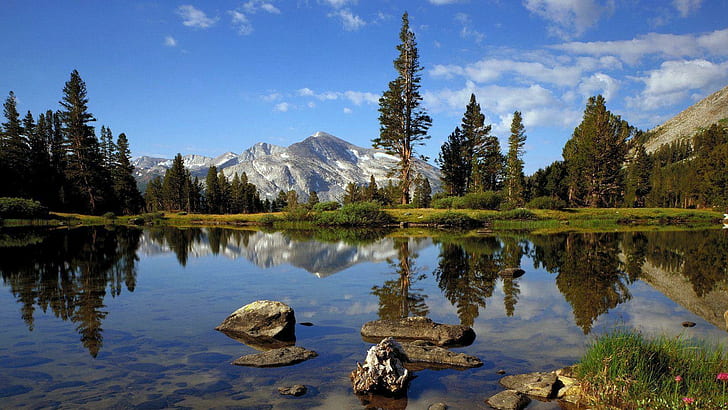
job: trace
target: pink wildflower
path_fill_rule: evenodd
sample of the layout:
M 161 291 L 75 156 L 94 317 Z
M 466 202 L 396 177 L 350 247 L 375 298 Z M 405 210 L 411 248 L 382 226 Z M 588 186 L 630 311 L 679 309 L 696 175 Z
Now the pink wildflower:
M 719 380 L 724 381 L 728 381 L 728 373 L 718 373 L 716 379 Z
M 680 382 L 684 379 L 679 375 L 677 375 L 674 380 L 677 382 Z
M 684 397 L 683 399 L 682 397 L 683 402 L 687 403 L 685 404 L 690 404 L 694 403 L 695 399 L 693 398 L 688 397 Z

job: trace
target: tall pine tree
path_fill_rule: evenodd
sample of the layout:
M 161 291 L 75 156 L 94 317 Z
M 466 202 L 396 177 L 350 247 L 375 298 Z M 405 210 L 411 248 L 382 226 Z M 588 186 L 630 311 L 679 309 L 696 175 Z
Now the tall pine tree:
M 472 158 L 467 155 L 469 145 L 460 129 L 456 127 L 454 131 L 448 137 L 441 147 L 441 150 L 436 161 L 441 170 L 441 179 L 445 190 L 449 195 L 460 196 L 466 194 Z
M 19 112 L 17 110 L 17 104 L 15 94 L 11 91 L 3 106 L 6 121 L 2 123 L 2 129 L 0 133 L 0 165 L 4 181 L 0 186 L 0 196 L 22 196 L 26 195 L 25 183 L 24 182 L 28 166 L 27 160 L 29 151 L 27 139 L 24 134 Z
M 506 174 L 505 178 L 506 194 L 509 202 L 514 205 L 521 206 L 524 204 L 524 180 L 523 167 L 524 163 L 522 158 L 524 153 L 523 145 L 525 145 L 526 137 L 522 120 L 522 116 L 519 111 L 515 111 L 512 121 L 511 128 L 511 133 L 509 137 L 509 148 L 506 163 Z
M 379 100 L 379 109 L 380 135 L 372 141 L 374 147 L 383 149 L 388 153 L 399 158 L 397 170 L 401 183 L 401 203 L 406 205 L 410 201 L 410 188 L 414 175 L 413 165 L 416 146 L 424 144 L 424 140 L 428 139 L 427 131 L 431 125 L 431 119 L 421 105 L 422 97 L 419 92 L 422 68 L 419 63 L 419 54 L 414 34 L 409 27 L 408 14 L 405 12 L 402 18 L 402 25 L 400 33 L 400 44 L 396 47 L 400 54 L 394 61 L 394 66 L 398 74 L 397 78 L 389 83 L 388 89 Z
M 124 214 L 131 214 L 138 213 L 141 209 L 143 205 L 143 200 L 137 187 L 134 175 L 134 167 L 131 162 L 131 154 L 126 134 L 122 133 L 118 137 L 115 146 L 116 150 L 112 153 L 111 172 L 114 193 L 117 200 L 117 209 Z

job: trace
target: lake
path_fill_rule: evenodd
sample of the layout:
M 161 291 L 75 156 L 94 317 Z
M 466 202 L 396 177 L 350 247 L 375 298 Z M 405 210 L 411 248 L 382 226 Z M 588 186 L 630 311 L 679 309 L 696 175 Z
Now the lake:
M 682 335 L 714 343 L 726 340 L 724 313 L 728 308 L 728 230 L 542 235 L 507 233 L 465 238 L 452 234 L 431 235 L 414 230 L 391 232 L 334 230 L 269 232 L 215 228 L 81 228 L 67 229 L 0 229 L 0 321 L 4 328 L 0 338 L 0 407 L 11 408 L 364 408 L 362 401 L 352 393 L 348 376 L 371 345 L 360 337 L 361 324 L 375 319 L 425 315 L 437 322 L 472 326 L 477 336 L 472 345 L 452 349 L 479 357 L 485 365 L 475 369 L 418 370 L 405 398 L 388 403 L 391 407 L 421 409 L 440 401 L 454 408 L 485 408 L 484 399 L 499 391 L 499 369 L 511 374 L 555 369 L 576 363 L 594 337 L 617 327 L 636 328 L 648 334 Z M 214 330 L 231 312 L 258 299 L 280 300 L 294 308 L 296 316 L 296 344 L 318 352 L 319 356 L 294 366 L 262 369 L 230 365 L 231 360 L 257 351 Z M 310 391 L 302 397 L 280 396 L 276 387 L 306 384 Z M 520 266 L 526 274 L 515 279 L 498 276 L 500 269 Z M 554 408 L 554 403 L 534 403 L 528 408 Z M 681 326 L 683 320 L 697 323 L 692 329 Z

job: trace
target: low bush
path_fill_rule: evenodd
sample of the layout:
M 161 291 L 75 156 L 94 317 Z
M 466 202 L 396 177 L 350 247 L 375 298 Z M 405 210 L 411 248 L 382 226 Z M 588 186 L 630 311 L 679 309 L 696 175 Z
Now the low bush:
M 535 220 L 539 218 L 532 212 L 526 209 L 521 208 L 517 208 L 507 211 L 501 212 L 495 216 L 495 219 L 504 220 Z
M 270 214 L 266 214 L 260 218 L 258 222 L 262 225 L 271 226 L 276 222 L 280 221 L 280 219 L 279 218 L 275 216 Z
M 442 225 L 450 227 L 463 228 L 473 228 L 482 225 L 481 222 L 465 214 L 451 211 L 447 211 L 429 215 L 428 217 L 424 219 L 424 222 L 429 224 Z
M 328 201 L 326 202 L 320 202 L 318 203 L 313 206 L 313 210 L 317 212 L 332 211 L 339 209 L 342 205 L 338 202 L 334 201 Z
M 487 191 L 480 193 L 470 193 L 460 198 L 453 204 L 455 208 L 472 209 L 495 210 L 499 209 L 500 205 L 503 201 L 503 197 L 500 193 L 492 191 Z
M 116 219 L 116 215 L 112 212 L 107 212 L 102 215 L 102 216 L 104 219 L 108 219 L 111 220 Z
M 547 196 L 533 198 L 533 199 L 527 203 L 526 207 L 532 209 L 539 209 L 560 210 L 566 208 L 567 205 L 566 202 L 560 199 Z
M 0 198 L 0 218 L 7 219 L 44 219 L 48 217 L 48 209 L 42 205 L 40 202 L 28 199 L 3 197 L 4 198 Z
M 164 213 L 160 211 L 156 211 L 158 212 L 154 212 L 142 214 L 139 216 L 143 219 L 144 223 L 149 224 L 157 223 L 164 219 Z
M 448 209 L 453 208 L 453 200 L 457 197 L 443 197 L 441 198 L 433 199 L 431 203 L 431 207 L 433 208 L 440 209 Z
M 293 208 L 284 213 L 283 218 L 286 221 L 292 222 L 305 221 L 309 221 L 313 219 L 313 215 L 307 207 L 301 206 Z
M 316 215 L 314 221 L 317 225 L 328 226 L 374 226 L 381 227 L 388 224 L 394 223 L 394 219 L 388 214 L 380 209 L 380 205 L 372 202 L 359 202 L 345 205 L 336 211 L 328 211 Z

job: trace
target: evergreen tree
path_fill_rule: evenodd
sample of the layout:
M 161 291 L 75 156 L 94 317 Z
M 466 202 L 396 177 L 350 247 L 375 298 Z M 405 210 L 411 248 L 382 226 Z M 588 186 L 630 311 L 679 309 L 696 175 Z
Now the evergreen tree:
M 219 196 L 219 202 L 218 213 L 224 214 L 230 212 L 230 207 L 231 187 L 229 182 L 225 176 L 222 171 L 220 171 L 217 179 Z
M 164 210 L 172 210 L 176 211 L 183 210 L 188 210 L 189 198 L 189 194 L 188 190 L 189 186 L 188 181 L 190 177 L 189 172 L 184 166 L 182 157 L 179 152 L 173 160 L 172 167 L 166 170 L 162 185 L 163 207 Z
M 32 198 L 36 199 L 47 206 L 55 206 L 57 202 L 52 183 L 56 178 L 52 175 L 53 171 L 51 167 L 50 148 L 49 143 L 52 139 L 52 118 L 47 118 L 45 114 L 40 114 L 34 132 L 29 134 L 29 167 L 28 180 Z
M 51 130 L 51 135 L 49 143 L 50 159 L 50 167 L 52 170 L 49 179 L 49 184 L 53 187 L 52 196 L 54 200 L 49 206 L 60 208 L 68 202 L 66 192 L 69 190 L 67 181 L 65 177 L 65 170 L 67 166 L 67 160 L 66 156 L 67 150 L 67 142 L 64 137 L 60 111 L 53 112 L 49 109 L 46 113 L 46 119 Z
M 467 191 L 470 170 L 472 169 L 472 157 L 468 155 L 469 149 L 469 145 L 460 129 L 456 127 L 453 133 L 451 133 L 441 147 L 440 153 L 436 161 L 441 170 L 441 179 L 445 190 L 449 195 L 460 196 L 464 195 Z
M 134 167 L 131 162 L 131 153 L 129 147 L 128 140 L 125 134 L 121 133 L 118 137 L 116 142 L 111 165 L 111 173 L 114 195 L 117 200 L 117 204 L 116 208 L 123 214 L 134 214 L 139 212 L 142 208 L 143 204 L 143 200 L 137 187 L 134 175 Z
M 496 191 L 501 189 L 505 165 L 505 158 L 501 152 L 500 143 L 497 137 L 492 135 L 484 136 L 484 145 L 482 151 L 476 153 L 478 167 L 473 172 L 474 187 L 470 189 L 477 192 L 486 191 Z
M 108 180 L 104 171 L 102 157 L 98 142 L 95 136 L 93 127 L 88 124 L 96 120 L 88 110 L 88 102 L 85 82 L 81 78 L 78 71 L 74 70 L 65 85 L 60 103 L 63 109 L 60 114 L 62 119 L 65 138 L 68 142 L 68 149 L 66 175 L 72 190 L 71 207 L 75 210 L 96 213 L 102 209 L 105 193 L 107 193 L 108 185 L 104 185 Z
M 484 187 L 490 171 L 485 169 L 488 165 L 489 158 L 488 145 L 493 143 L 492 138 L 496 137 L 490 137 L 491 125 L 485 125 L 485 115 L 483 114 L 474 94 L 471 94 L 469 102 L 467 106 L 461 122 L 462 137 L 464 141 L 462 147 L 461 159 L 465 180 L 465 188 L 462 195 L 466 192 L 479 192 L 493 189 Z M 498 154 L 500 154 L 498 145 Z
M 0 165 L 4 181 L 0 188 L 0 196 L 22 196 L 26 195 L 24 179 L 27 174 L 28 165 L 27 161 L 29 149 L 27 139 L 24 134 L 19 112 L 17 110 L 17 106 L 15 94 L 11 91 L 3 106 L 6 122 L 2 123 L 2 129 L 0 135 Z
M 298 193 L 294 190 L 289 190 L 286 194 L 286 204 L 287 202 L 286 210 L 293 210 L 297 208 L 299 204 L 298 201 Z
M 309 193 L 309 195 L 307 204 L 309 208 L 310 209 L 311 209 L 317 204 L 320 202 L 319 198 L 316 191 L 312 190 Z
M 221 186 L 218 181 L 218 174 L 216 166 L 211 166 L 208 171 L 205 181 L 206 190 L 205 191 L 205 202 L 208 213 L 221 213 L 220 210 L 222 206 L 222 197 Z
M 428 179 L 421 174 L 418 173 L 417 177 L 415 179 L 415 189 L 413 197 L 413 204 L 418 208 L 429 208 L 432 197 L 431 199 L 431 186 Z
M 155 176 L 148 184 L 145 193 L 144 197 L 145 207 L 148 212 L 154 212 L 166 209 L 165 208 L 164 191 L 162 178 L 159 176 Z
M 378 189 L 376 181 L 374 175 L 370 175 L 370 181 L 368 185 L 364 188 L 363 195 L 363 200 L 368 201 L 379 201 Z
M 362 201 L 363 199 L 362 190 L 360 186 L 353 182 L 350 182 L 346 185 L 343 199 L 342 201 L 344 205 Z
M 575 129 L 571 139 L 567 142 L 563 150 L 563 155 L 568 173 L 569 202 L 575 205 L 586 205 L 591 207 L 614 206 L 621 201 L 621 195 L 623 191 L 623 181 L 622 168 L 625 158 L 627 146 L 626 142 L 632 130 L 628 123 L 606 109 L 604 97 L 599 96 L 589 97 L 581 124 Z
M 100 133 L 100 147 L 103 159 L 103 165 L 107 170 L 111 171 L 114 165 L 114 162 L 116 158 L 116 154 L 117 148 L 113 141 L 113 134 L 110 128 L 106 127 L 102 125 Z
M 424 140 L 428 139 L 427 131 L 431 125 L 431 119 L 420 105 L 422 100 L 419 90 L 422 68 L 419 63 L 419 54 L 414 34 L 409 27 L 408 14 L 405 12 L 402 18 L 402 25 L 400 33 L 400 44 L 396 47 L 400 54 L 394 62 L 394 66 L 398 74 L 397 78 L 389 83 L 388 89 L 379 100 L 379 109 L 380 135 L 372 141 L 374 147 L 383 149 L 388 153 L 399 158 L 397 169 L 401 183 L 401 204 L 409 204 L 410 196 L 409 192 L 413 177 L 414 156 L 416 146 L 424 144 Z
M 520 111 L 515 111 L 514 114 L 511 127 L 511 134 L 509 138 L 509 149 L 507 157 L 505 182 L 508 201 L 514 205 L 520 206 L 524 204 L 524 180 L 523 167 L 524 163 L 522 157 L 524 153 L 523 147 L 526 140 L 522 118 Z
M 277 196 L 273 202 L 271 207 L 271 211 L 274 212 L 279 212 L 286 208 L 288 204 L 287 201 L 287 194 L 284 190 L 280 190 Z
M 235 172 L 232 179 L 230 186 L 230 212 L 235 214 L 243 212 L 244 206 L 244 192 L 243 185 L 239 176 L 237 172 Z
M 652 162 L 650 157 L 646 151 L 644 145 L 638 144 L 634 150 L 634 155 L 627 168 L 627 174 L 625 190 L 625 205 L 629 207 L 644 207 L 646 204 L 646 199 L 651 190 L 651 185 L 650 178 L 652 166 Z

